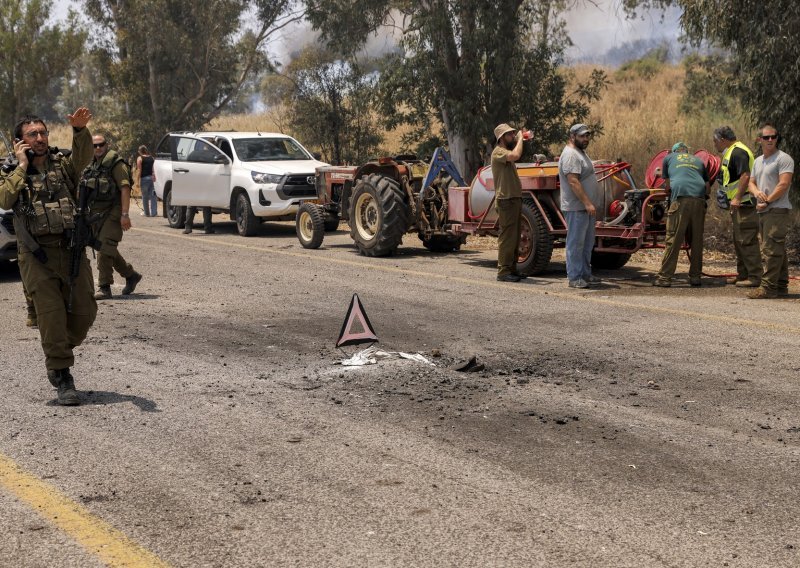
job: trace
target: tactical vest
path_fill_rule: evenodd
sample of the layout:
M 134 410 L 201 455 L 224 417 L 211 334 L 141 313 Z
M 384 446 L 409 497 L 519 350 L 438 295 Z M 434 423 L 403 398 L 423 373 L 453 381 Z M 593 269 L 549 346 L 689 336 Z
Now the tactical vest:
M 18 199 L 14 208 L 15 214 L 15 223 L 23 223 L 29 234 L 34 237 L 42 237 L 46 235 L 61 235 L 67 230 L 74 228 L 75 202 L 73 198 L 74 184 L 72 180 L 64 169 L 63 161 L 64 157 L 61 153 L 50 154 L 46 166 L 46 172 L 38 174 L 26 175 L 27 187 L 25 191 L 27 195 Z
M 722 159 L 721 171 L 722 175 L 722 185 L 729 201 L 737 195 L 739 184 L 739 179 L 732 183 L 730 181 L 730 173 L 728 166 L 733 150 L 738 148 L 746 152 L 749 158 L 749 168 L 751 172 L 754 164 L 754 155 L 748 147 L 737 140 L 727 148 L 723 154 Z M 741 201 L 745 202 L 750 201 L 750 195 L 746 194 Z
M 114 167 L 119 163 L 125 161 L 115 151 L 109 150 L 104 156 L 101 162 L 94 160 L 87 166 L 82 175 L 82 179 L 86 186 L 90 190 L 89 197 L 89 204 L 90 210 L 94 205 L 103 207 L 120 202 L 120 188 L 118 188 L 112 174 Z

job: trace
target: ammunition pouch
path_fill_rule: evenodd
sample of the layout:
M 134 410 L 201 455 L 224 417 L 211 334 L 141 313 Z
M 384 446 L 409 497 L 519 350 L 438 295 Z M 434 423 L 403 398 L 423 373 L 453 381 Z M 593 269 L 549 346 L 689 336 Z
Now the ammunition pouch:
M 90 190 L 91 202 L 104 203 L 110 203 L 116 201 L 118 196 L 115 183 L 106 176 L 98 176 L 85 179 L 85 186 Z
M 68 230 L 74 229 L 75 225 L 75 207 L 71 199 L 65 197 L 56 201 L 48 202 L 34 201 L 32 205 L 34 214 L 28 217 L 28 221 L 29 231 L 32 236 L 37 237 L 47 235 L 58 235 L 63 233 Z

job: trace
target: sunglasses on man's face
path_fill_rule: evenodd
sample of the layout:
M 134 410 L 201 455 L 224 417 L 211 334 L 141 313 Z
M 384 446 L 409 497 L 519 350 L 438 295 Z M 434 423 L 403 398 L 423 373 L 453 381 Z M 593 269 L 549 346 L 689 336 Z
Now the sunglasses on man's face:
M 779 135 L 763 135 L 759 137 L 762 138 L 760 139 L 767 141 L 776 140 L 778 136 Z
M 106 142 L 102 142 L 104 143 L 94 144 L 93 143 L 94 148 L 101 148 L 105 146 L 106 144 Z

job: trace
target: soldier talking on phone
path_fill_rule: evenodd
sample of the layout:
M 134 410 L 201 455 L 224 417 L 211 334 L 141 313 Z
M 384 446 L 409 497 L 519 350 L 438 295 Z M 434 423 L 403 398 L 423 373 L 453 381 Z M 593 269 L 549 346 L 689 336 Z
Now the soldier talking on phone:
M 70 369 L 74 363 L 73 349 L 82 343 L 95 319 L 97 307 L 93 294 L 93 280 L 86 252 L 79 251 L 77 277 L 69 275 L 72 258 L 71 241 L 76 222 L 78 191 L 81 173 L 92 158 L 92 136 L 86 127 L 92 116 L 88 108 L 80 107 L 67 117 L 73 129 L 72 153 L 62 152 L 49 146 L 47 125 L 37 116 L 25 116 L 15 126 L 13 152 L 16 163 L 8 163 L 0 173 L 0 207 L 14 210 L 14 222 L 18 243 L 18 263 L 24 286 L 32 299 L 36 310 L 48 379 L 58 390 L 58 403 L 64 405 L 80 404 Z

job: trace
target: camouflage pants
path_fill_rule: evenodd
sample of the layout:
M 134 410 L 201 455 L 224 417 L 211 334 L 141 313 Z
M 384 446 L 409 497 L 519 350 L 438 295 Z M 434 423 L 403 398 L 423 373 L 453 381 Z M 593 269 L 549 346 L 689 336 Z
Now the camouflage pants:
M 98 286 L 109 286 L 114 283 L 113 273 L 115 269 L 124 279 L 132 276 L 135 271 L 131 264 L 125 261 L 118 249 L 119 242 L 123 239 L 123 231 L 121 225 L 121 209 L 118 204 L 109 211 L 101 225 L 95 230 L 95 238 L 101 242 L 101 249 L 97 254 Z
M 73 349 L 81 344 L 94 321 L 97 311 L 97 305 L 93 295 L 93 277 L 88 259 L 84 253 L 81 263 L 80 273 L 74 284 L 72 292 L 72 313 L 67 313 L 67 303 L 69 296 L 69 279 L 70 251 L 61 245 L 43 247 L 49 260 L 43 265 L 29 251 L 20 252 L 18 261 L 24 287 L 32 299 L 38 319 L 42 348 L 45 355 L 45 365 L 48 370 L 63 369 L 74 365 Z
M 762 248 L 765 264 L 764 273 L 761 283 L 762 287 L 774 291 L 787 289 L 789 283 L 788 264 L 788 258 L 785 247 L 785 241 L 791 222 L 788 208 L 775 208 L 759 214 Z
M 497 199 L 495 205 L 498 216 L 499 227 L 498 244 L 498 276 L 502 276 L 516 272 L 517 268 L 518 250 L 520 235 L 521 198 Z
M 659 275 L 659 279 L 670 280 L 674 274 L 685 237 L 689 241 L 691 250 L 691 260 L 689 272 L 690 279 L 700 279 L 702 271 L 703 251 L 703 237 L 706 208 L 705 198 L 687 197 L 679 197 L 670 204 L 667 217 L 667 229 L 665 243 L 665 250 Z
M 744 206 L 731 209 L 734 243 L 737 261 L 737 280 L 751 279 L 760 282 L 763 272 L 759 244 L 759 218 L 754 206 Z

